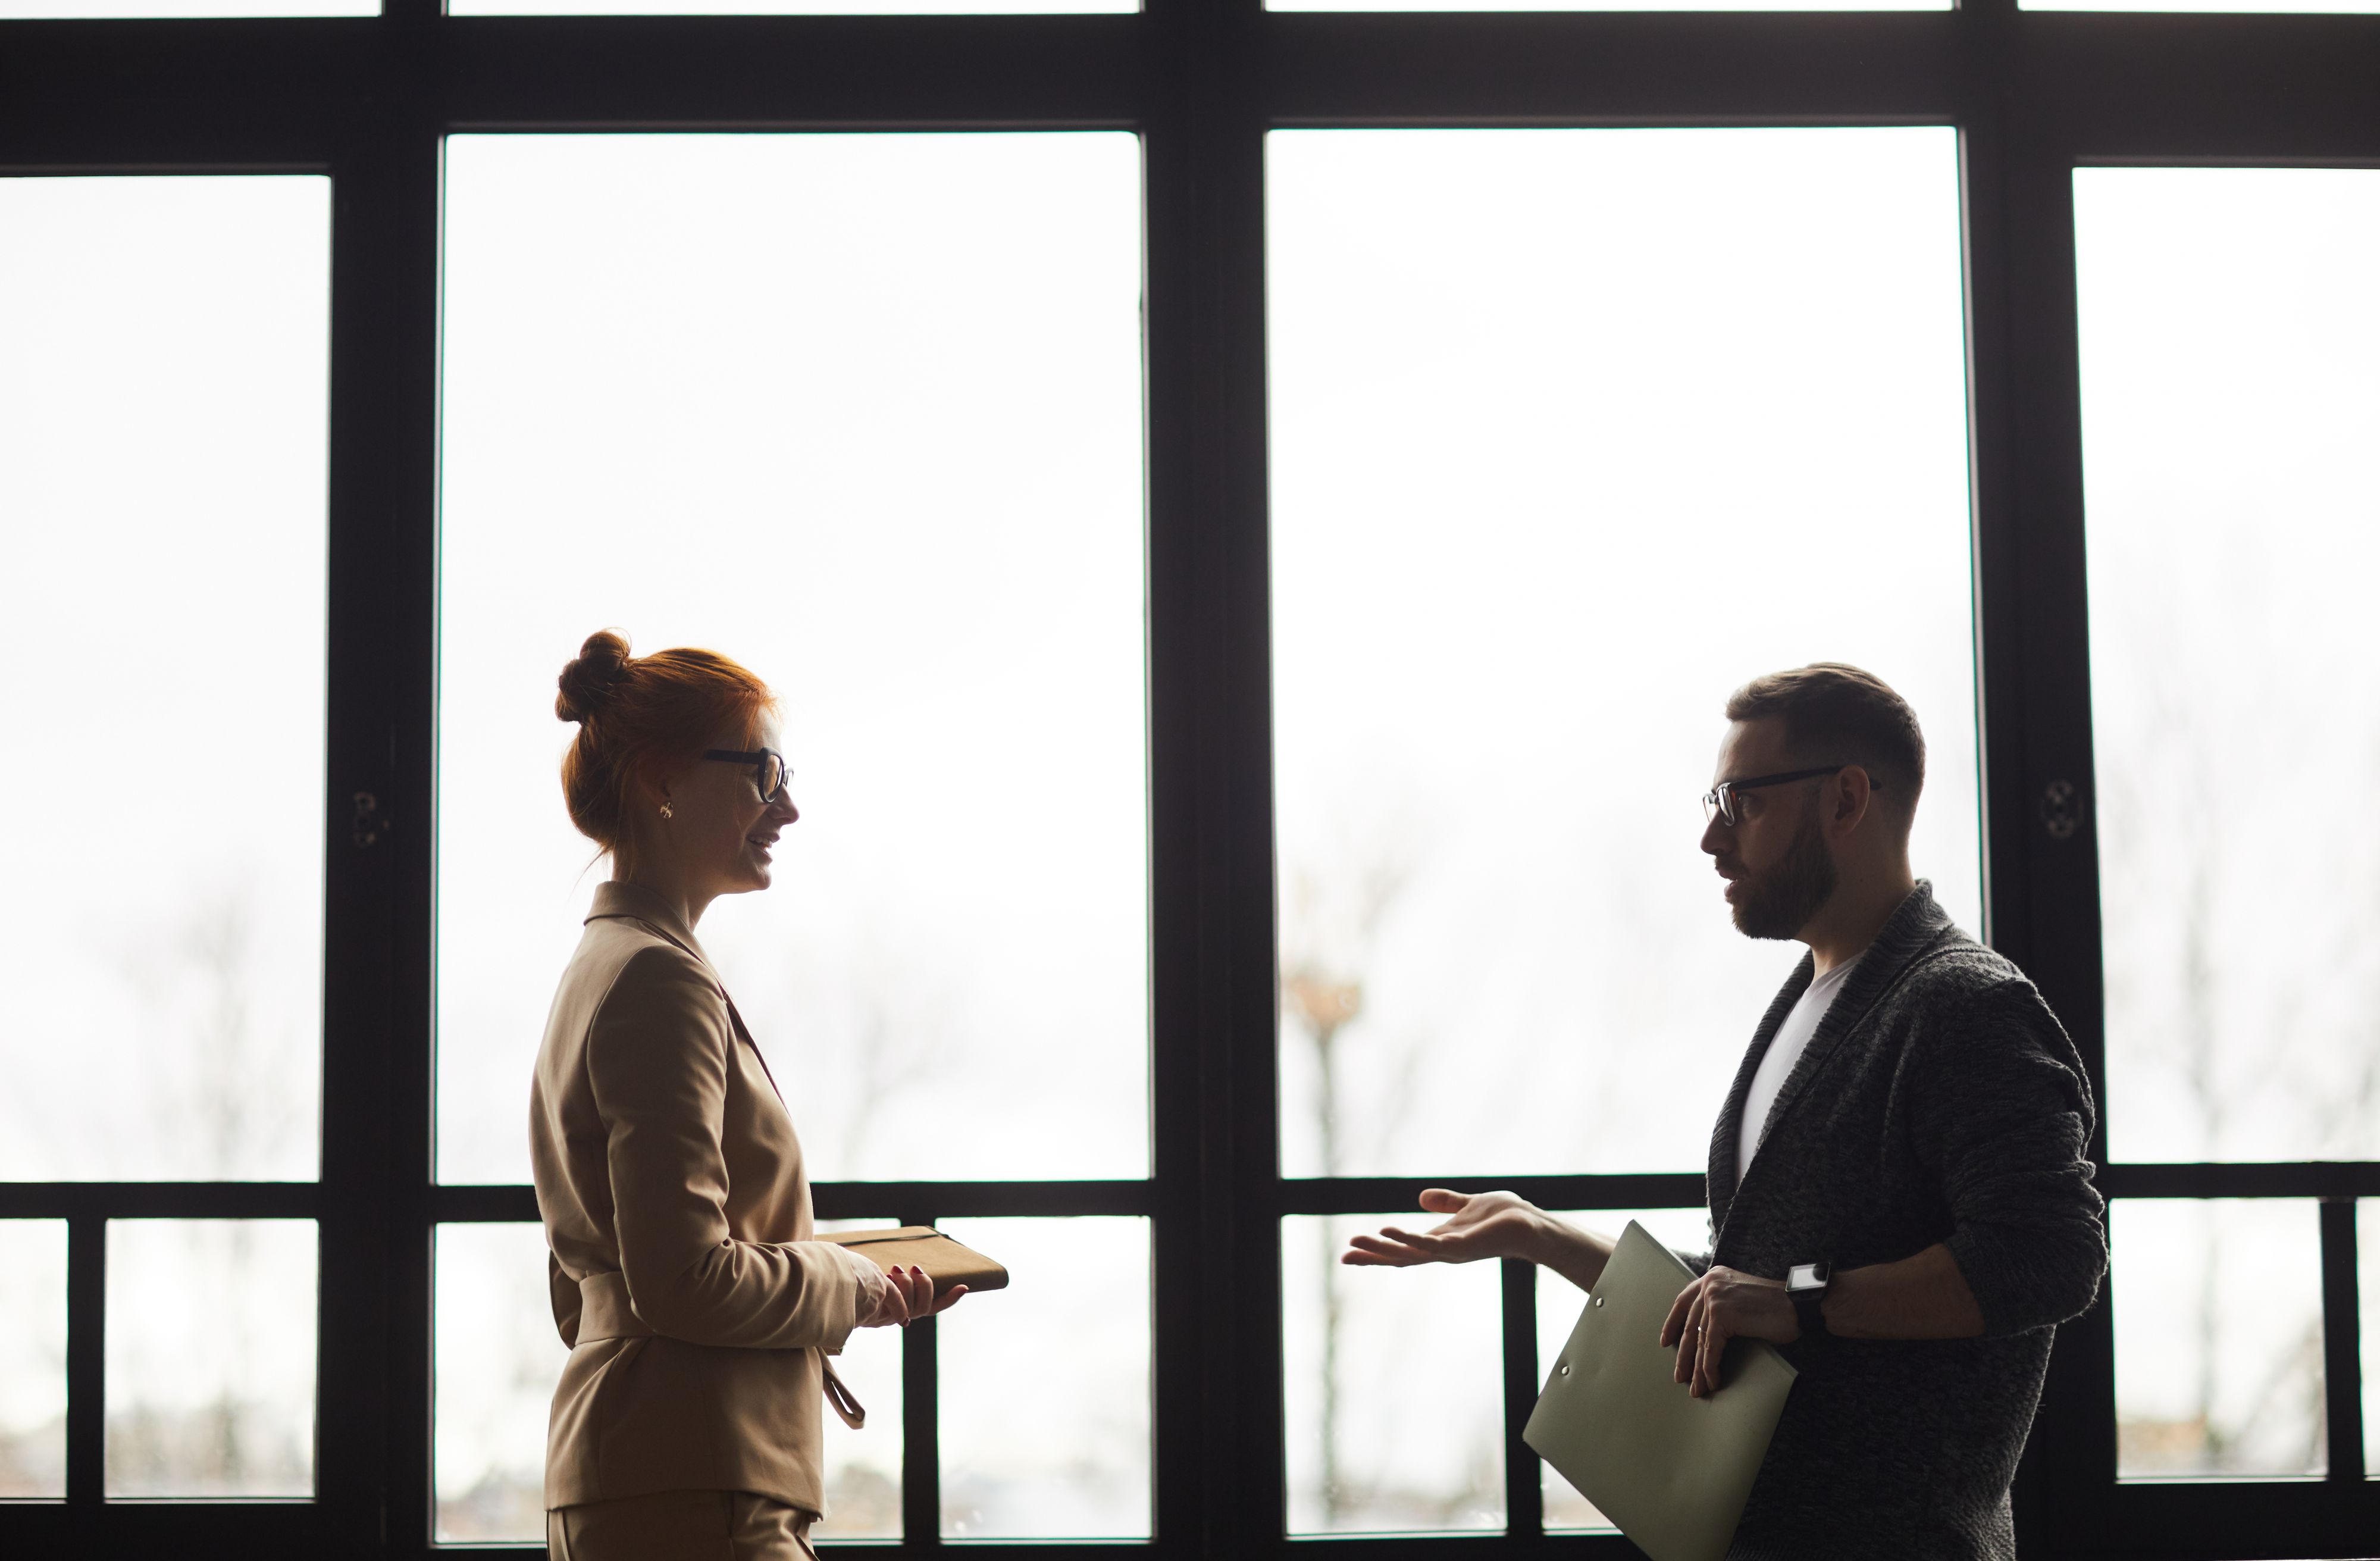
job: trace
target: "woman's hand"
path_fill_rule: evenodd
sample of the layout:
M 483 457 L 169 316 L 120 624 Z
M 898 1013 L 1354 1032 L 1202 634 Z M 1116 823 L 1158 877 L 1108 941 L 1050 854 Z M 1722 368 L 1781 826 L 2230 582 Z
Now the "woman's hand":
M 1534 1205 L 1506 1190 L 1466 1195 L 1444 1189 L 1429 1189 L 1420 1195 L 1423 1211 L 1449 1216 L 1428 1232 L 1415 1233 L 1387 1226 L 1377 1235 L 1356 1234 L 1341 1262 L 1358 1266 L 1406 1266 L 1428 1262 L 1467 1262 L 1493 1257 L 1536 1261 L 1545 1216 Z
M 937 1314 L 955 1304 L 968 1290 L 964 1285 L 955 1287 L 937 1300 L 932 1280 L 921 1268 L 895 1266 L 883 1272 L 885 1283 L 877 1290 L 874 1310 L 856 1325 L 861 1328 L 902 1325 Z

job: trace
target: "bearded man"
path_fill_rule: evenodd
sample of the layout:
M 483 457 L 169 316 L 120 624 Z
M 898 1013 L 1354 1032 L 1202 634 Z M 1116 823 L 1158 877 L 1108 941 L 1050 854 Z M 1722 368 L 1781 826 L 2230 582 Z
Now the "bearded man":
M 2041 996 L 2014 965 L 1958 930 L 1911 871 L 1908 846 L 1925 762 L 1915 713 L 1880 679 L 1851 665 L 1822 664 L 1756 678 L 1731 696 L 1701 848 L 1713 859 L 1739 932 L 1809 946 L 1761 1021 L 1719 1112 L 1707 1159 L 1710 1251 L 1682 1254 L 1699 1275 L 1679 1295 L 1662 1332 L 1683 1392 L 1718 1392 L 1720 1355 L 1734 1336 L 1770 1340 L 1800 1371 L 1730 1552 L 1731 1561 L 2015 1557 L 2010 1487 L 2041 1390 L 2055 1326 L 2089 1307 L 2106 1265 L 2102 1206 L 2085 1154 L 2094 1112 L 2081 1059 Z M 1510 1193 L 1430 1190 L 1423 1208 L 1449 1217 L 1431 1231 L 1355 1236 L 1344 1262 L 1385 1266 L 1511 1256 L 1547 1264 L 1588 1289 L 1612 1252 L 1612 1238 L 1569 1226 Z

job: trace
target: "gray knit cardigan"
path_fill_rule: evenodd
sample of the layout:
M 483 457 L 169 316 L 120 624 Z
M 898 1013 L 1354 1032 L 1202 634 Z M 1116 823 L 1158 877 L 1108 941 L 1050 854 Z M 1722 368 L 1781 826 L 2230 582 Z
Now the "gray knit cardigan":
M 1780 1280 L 1791 1265 L 1824 1259 L 1844 1268 L 1889 1262 L 1946 1242 L 1981 1307 L 1984 1337 L 1937 1341 L 1803 1340 L 1783 1350 L 1801 1372 L 1752 1494 L 1730 1561 L 2014 1557 L 2010 1488 L 2043 1384 L 2055 1326 L 2090 1306 L 2107 1262 L 2102 1205 L 2085 1153 L 2094 1110 L 2081 1058 L 2035 989 L 2011 963 L 1959 931 L 1921 882 L 1847 980 L 1777 1099 L 1740 1189 L 1736 1148 L 1744 1097 L 1764 1052 L 1814 975 L 1806 957 L 1770 1006 L 1743 1060 L 1711 1138 L 1707 1184 L 1713 1250 L 1700 1260 Z

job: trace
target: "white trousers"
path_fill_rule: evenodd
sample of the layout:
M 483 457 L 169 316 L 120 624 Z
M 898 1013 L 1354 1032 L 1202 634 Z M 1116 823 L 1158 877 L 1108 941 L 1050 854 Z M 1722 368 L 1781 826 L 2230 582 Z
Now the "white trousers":
M 743 1491 L 681 1491 L 615 1499 L 548 1511 L 548 1543 L 550 1561 L 816 1561 L 808 1533 L 813 1516 L 803 1509 Z

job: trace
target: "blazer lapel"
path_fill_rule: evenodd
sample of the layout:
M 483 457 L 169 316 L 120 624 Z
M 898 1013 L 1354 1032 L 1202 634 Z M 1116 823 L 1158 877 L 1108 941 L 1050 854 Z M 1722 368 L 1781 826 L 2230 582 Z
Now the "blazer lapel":
M 1714 1234 L 1723 1226 L 1738 1182 L 1737 1151 L 1742 1116 L 1748 1089 L 1767 1049 L 1784 1021 L 1813 979 L 1814 959 L 1806 954 L 1776 995 L 1760 1023 L 1727 1095 L 1712 1136 L 1707 1161 L 1706 1196 Z
M 1760 1141 L 1806 1091 L 1810 1082 L 1849 1034 L 1858 1028 L 1888 991 L 1952 929 L 1952 923 L 1932 897 L 1929 884 L 1921 880 L 1852 971 L 1784 1082 L 1760 1134 Z
M 613 881 L 599 884 L 587 921 L 610 918 L 634 920 L 700 961 L 727 1007 L 734 1031 L 741 1043 L 751 1050 L 783 1104 L 783 1096 L 766 1059 L 695 936 L 659 896 L 640 886 Z
M 731 998 L 726 997 L 722 987 L 722 994 L 726 1003 L 733 1028 L 740 1043 L 748 1048 L 760 1065 L 782 1105 L 784 1104 L 781 1089 L 776 1083 L 764 1054 L 758 1045 Z

